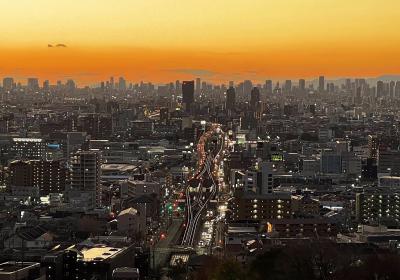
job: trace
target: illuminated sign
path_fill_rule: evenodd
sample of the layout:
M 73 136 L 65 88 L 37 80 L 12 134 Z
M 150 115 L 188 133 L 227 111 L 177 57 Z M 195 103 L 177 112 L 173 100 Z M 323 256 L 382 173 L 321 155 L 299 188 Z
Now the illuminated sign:
M 271 160 L 274 161 L 283 161 L 283 156 L 278 154 L 274 154 L 272 155 L 271 156 Z

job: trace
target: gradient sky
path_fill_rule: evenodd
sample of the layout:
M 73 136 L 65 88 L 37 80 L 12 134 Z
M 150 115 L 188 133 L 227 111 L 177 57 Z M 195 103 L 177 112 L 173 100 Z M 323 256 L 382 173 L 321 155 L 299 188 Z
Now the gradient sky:
M 114 76 L 122 75 L 133 81 L 147 80 L 162 82 L 178 79 L 187 79 L 199 76 L 210 81 L 223 82 L 248 78 L 258 82 L 268 78 L 312 78 L 320 74 L 330 77 L 363 76 L 370 77 L 385 74 L 400 74 L 400 1 L 395 0 L 202 0 L 4 0 L 0 2 L 0 76 L 13 76 L 20 80 L 32 76 L 52 80 L 74 78 L 81 84 L 88 84 Z M 64 44 L 68 47 L 48 47 L 48 44 Z

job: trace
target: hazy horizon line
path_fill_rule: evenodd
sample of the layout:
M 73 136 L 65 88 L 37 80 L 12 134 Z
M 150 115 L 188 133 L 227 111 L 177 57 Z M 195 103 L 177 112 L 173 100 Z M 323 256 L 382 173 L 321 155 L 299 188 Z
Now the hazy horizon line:
M 276 83 L 285 82 L 286 80 L 290 80 L 296 84 L 299 80 L 304 79 L 307 84 L 318 82 L 319 76 L 324 76 L 325 82 L 333 82 L 333 83 L 348 79 L 355 80 L 355 79 L 376 80 L 391 80 L 396 79 L 400 80 L 400 74 L 383 74 L 376 76 L 344 76 L 332 77 L 321 75 L 323 74 L 312 77 L 284 77 L 266 78 L 264 79 L 247 77 L 231 79 L 214 79 L 210 78 L 210 74 L 205 74 L 206 77 L 202 77 L 203 75 L 194 76 L 191 78 L 174 79 L 167 81 L 140 79 L 131 79 L 127 78 L 123 75 L 109 75 L 107 79 L 99 79 L 86 82 L 79 81 L 79 76 L 96 76 L 96 73 L 80 73 L 77 75 L 60 75 L 59 78 L 44 78 L 34 75 L 2 75 L 1 79 L 8 78 L 13 78 L 15 83 L 20 83 L 25 86 L 28 78 L 36 78 L 40 82 L 49 81 L 50 85 L 54 85 L 59 81 L 64 82 L 69 80 L 73 80 L 77 84 L 81 86 L 87 86 L 91 87 L 100 85 L 103 82 L 110 81 L 111 76 L 115 79 L 113 83 L 118 83 L 119 78 L 122 77 L 128 83 L 137 84 L 142 82 L 145 83 L 151 83 L 155 85 L 164 85 L 178 81 L 188 81 L 192 80 L 194 81 L 198 78 L 200 78 L 202 82 L 206 82 L 208 84 L 218 85 L 227 84 L 232 81 L 236 84 L 243 82 L 247 80 L 251 81 L 254 85 L 259 84 L 264 84 L 268 79 Z M 190 71 L 185 69 L 176 69 L 176 72 L 180 72 L 184 73 Z M 195 69 L 197 71 L 212 72 L 208 70 Z M 174 69 L 166 71 L 175 71 Z

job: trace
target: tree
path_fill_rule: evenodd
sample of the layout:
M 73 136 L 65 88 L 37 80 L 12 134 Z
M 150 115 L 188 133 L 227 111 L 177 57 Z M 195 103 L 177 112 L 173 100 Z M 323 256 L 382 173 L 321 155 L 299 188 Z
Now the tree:
M 244 272 L 241 264 L 234 260 L 225 260 L 217 266 L 216 269 L 211 277 L 212 280 L 243 280 L 247 279 Z

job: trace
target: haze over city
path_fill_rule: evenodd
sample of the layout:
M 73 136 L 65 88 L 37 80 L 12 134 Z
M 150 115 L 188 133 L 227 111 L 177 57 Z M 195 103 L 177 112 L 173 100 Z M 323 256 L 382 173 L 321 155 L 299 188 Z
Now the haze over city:
M 0 74 L 25 78 L 33 76 L 54 81 L 66 77 L 75 78 L 80 84 L 88 85 L 112 75 L 123 75 L 130 80 L 162 82 L 178 79 L 188 79 L 197 76 L 216 82 L 249 78 L 260 81 L 267 77 L 279 79 L 315 77 L 322 73 L 331 78 L 344 77 L 374 77 L 382 75 L 399 73 L 400 41 L 397 28 L 400 24 L 400 3 L 395 0 L 361 0 L 352 1 L 340 0 L 292 0 L 274 1 L 270 0 L 196 1 L 165 1 L 161 0 L 135 1 L 122 0 L 112 4 L 106 0 L 88 1 L 58 1 L 42 0 L 34 1 L 23 0 L 19 1 L 1 1 L 0 8 L 4 13 L 0 20 L 1 41 L 0 46 Z M 59 43 L 66 47 L 55 47 Z

